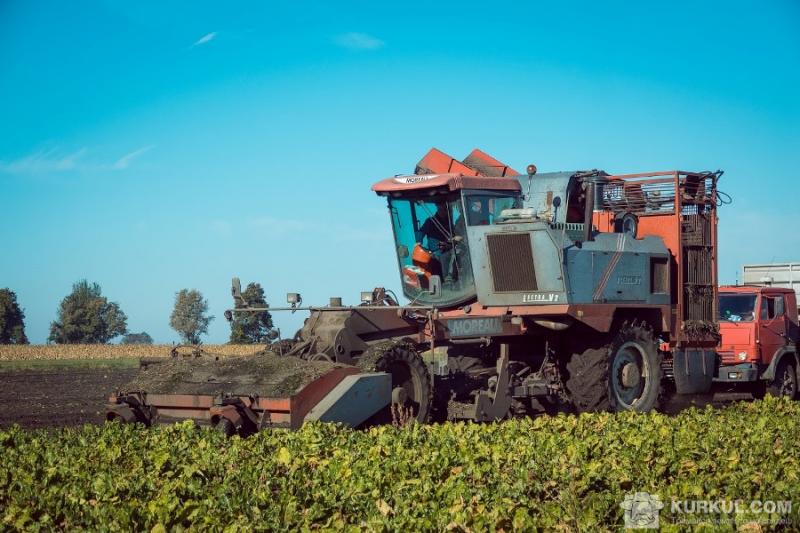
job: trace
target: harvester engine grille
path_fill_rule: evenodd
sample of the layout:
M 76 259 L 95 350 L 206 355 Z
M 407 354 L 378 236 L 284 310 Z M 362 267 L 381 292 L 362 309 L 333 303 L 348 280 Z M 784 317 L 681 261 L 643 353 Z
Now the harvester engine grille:
M 494 292 L 506 292 L 537 291 L 537 285 L 532 253 L 531 236 L 527 233 L 505 233 L 487 235 L 487 240 L 494 287 Z

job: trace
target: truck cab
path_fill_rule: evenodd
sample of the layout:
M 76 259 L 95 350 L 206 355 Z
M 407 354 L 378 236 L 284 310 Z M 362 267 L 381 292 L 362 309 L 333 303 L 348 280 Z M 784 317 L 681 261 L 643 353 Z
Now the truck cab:
M 721 341 L 719 349 L 719 367 L 715 381 L 725 383 L 749 383 L 756 397 L 766 392 L 796 398 L 798 394 L 797 379 L 798 358 L 797 353 L 798 327 L 798 316 L 796 296 L 793 290 L 775 287 L 743 286 L 729 286 L 719 288 L 719 314 Z

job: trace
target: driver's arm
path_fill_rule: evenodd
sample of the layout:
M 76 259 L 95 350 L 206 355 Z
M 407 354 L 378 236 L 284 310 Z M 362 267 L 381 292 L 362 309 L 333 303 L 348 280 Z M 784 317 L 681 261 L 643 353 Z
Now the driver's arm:
M 416 242 L 423 246 L 423 242 L 426 238 L 430 241 L 431 226 L 430 219 L 427 219 L 422 225 L 419 230 L 415 231 L 415 236 Z

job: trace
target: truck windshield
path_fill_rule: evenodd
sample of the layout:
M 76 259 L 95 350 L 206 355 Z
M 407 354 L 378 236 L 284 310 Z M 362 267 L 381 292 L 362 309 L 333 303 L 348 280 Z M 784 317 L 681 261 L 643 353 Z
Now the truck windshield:
M 413 302 L 446 306 L 458 304 L 475 297 L 474 279 L 467 246 L 466 229 L 461 200 L 458 196 L 442 197 L 418 199 L 402 198 L 392 198 L 389 202 L 396 247 L 404 294 Z M 435 282 L 433 277 L 437 275 L 442 287 L 439 294 L 432 294 L 431 289 Z
M 742 322 L 752 322 L 755 318 L 755 306 L 757 295 L 753 294 L 719 294 L 719 321 Z

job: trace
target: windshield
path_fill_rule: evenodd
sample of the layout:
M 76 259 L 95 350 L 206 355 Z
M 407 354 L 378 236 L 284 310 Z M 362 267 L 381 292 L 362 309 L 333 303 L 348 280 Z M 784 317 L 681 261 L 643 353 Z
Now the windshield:
M 719 294 L 719 321 L 742 322 L 750 322 L 754 320 L 755 316 L 755 306 L 757 295 L 753 294 Z
M 412 301 L 425 304 L 454 305 L 474 297 L 475 293 L 473 274 L 468 252 L 464 217 L 460 197 L 439 197 L 420 199 L 390 199 L 389 203 L 404 294 Z M 440 295 L 431 294 L 431 288 L 436 282 L 434 275 L 441 285 Z

